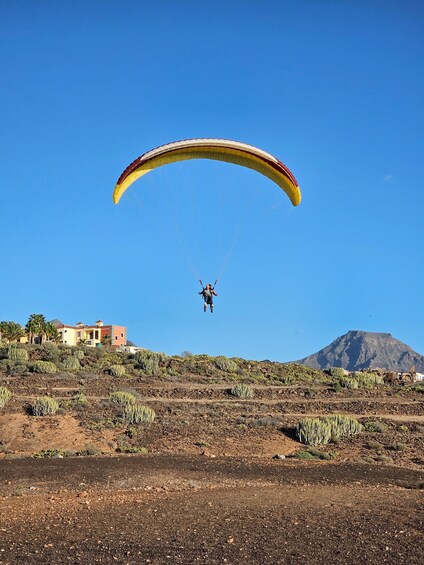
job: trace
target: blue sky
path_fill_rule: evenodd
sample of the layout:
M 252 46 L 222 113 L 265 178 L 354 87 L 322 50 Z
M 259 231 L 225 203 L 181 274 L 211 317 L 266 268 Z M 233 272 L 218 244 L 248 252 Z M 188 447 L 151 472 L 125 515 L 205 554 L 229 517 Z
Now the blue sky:
M 0 114 L 0 150 L 2 167 L 0 319 L 24 323 L 32 312 L 69 323 L 103 321 L 127 325 L 129 338 L 141 346 L 170 353 L 191 352 L 287 361 L 311 354 L 350 329 L 388 332 L 424 353 L 423 245 L 424 53 L 424 3 L 417 1 L 220 1 L 205 3 L 191 1 L 55 2 L 31 0 L 0 3 Z M 218 137 L 244 141 L 276 155 L 293 171 L 302 189 L 303 201 L 296 209 L 271 181 L 252 171 L 222 163 L 193 161 L 165 167 L 137 181 L 115 207 L 110 196 L 120 172 L 137 156 L 159 144 L 192 137 Z M 207 282 L 220 276 L 215 314 L 203 314 L 197 275 Z

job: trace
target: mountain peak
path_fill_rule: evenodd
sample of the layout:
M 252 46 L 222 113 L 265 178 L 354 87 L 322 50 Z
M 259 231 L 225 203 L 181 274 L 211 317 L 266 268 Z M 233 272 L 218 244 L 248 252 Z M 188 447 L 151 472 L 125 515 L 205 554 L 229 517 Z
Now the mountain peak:
M 409 346 L 394 338 L 390 333 L 376 332 L 370 332 L 359 330 L 351 330 L 337 338 L 333 342 L 316 353 L 298 361 L 298 363 L 314 368 L 325 369 L 332 367 L 341 367 L 350 371 L 374 368 L 383 368 L 396 371 L 409 371 L 413 365 L 419 373 L 424 371 L 424 356 L 414 351 Z

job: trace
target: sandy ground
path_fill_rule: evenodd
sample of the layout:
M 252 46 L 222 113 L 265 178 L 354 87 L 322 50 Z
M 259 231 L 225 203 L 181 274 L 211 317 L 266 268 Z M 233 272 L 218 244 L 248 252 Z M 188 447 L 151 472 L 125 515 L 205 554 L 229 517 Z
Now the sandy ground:
M 0 460 L 0 564 L 37 563 L 86 563 L 265 564 L 422 564 L 424 560 L 424 472 L 392 466 L 343 464 L 330 462 L 272 461 L 256 461 L 232 457 L 180 456 L 163 455 L 26 460 Z

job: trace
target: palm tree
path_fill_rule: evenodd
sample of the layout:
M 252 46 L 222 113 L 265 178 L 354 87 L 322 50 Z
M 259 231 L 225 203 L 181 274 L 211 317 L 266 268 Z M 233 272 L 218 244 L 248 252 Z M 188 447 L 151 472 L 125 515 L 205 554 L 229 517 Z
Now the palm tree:
M 101 341 L 101 343 L 103 347 L 107 347 L 111 345 L 112 343 L 112 339 L 110 335 L 106 334 L 107 335 L 102 336 Z
M 58 331 L 56 326 L 51 322 L 47 322 L 45 326 L 45 332 L 46 340 L 55 342 L 56 343 L 60 342 L 60 335 Z
M 27 323 L 25 329 L 29 337 L 29 343 L 34 343 L 35 337 L 39 337 L 42 344 L 43 338 L 45 338 L 46 332 L 46 327 L 47 323 L 44 315 L 40 314 L 32 314 L 29 318 Z
M 8 343 L 14 342 L 16 341 L 25 335 L 25 333 L 21 325 L 12 321 L 0 321 L 0 328 L 1 340 L 2 340 Z

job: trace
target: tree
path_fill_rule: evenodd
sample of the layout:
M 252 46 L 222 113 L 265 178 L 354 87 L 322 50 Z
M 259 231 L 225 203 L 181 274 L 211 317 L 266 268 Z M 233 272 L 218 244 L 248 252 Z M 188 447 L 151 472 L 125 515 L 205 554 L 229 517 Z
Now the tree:
M 33 344 L 37 336 L 42 344 L 45 340 L 46 334 L 46 329 L 47 323 L 44 315 L 40 314 L 32 314 L 29 318 L 27 323 L 25 327 L 28 337 L 29 343 Z
M 0 328 L 1 340 L 5 341 L 6 343 L 10 343 L 15 342 L 19 339 L 25 335 L 25 332 L 21 326 L 21 325 L 12 321 L 0 321 Z
M 107 347 L 111 345 L 112 341 L 111 336 L 107 334 L 101 337 L 101 343 L 103 347 Z
M 45 332 L 46 338 L 48 341 L 52 341 L 55 343 L 57 343 L 61 341 L 61 337 L 58 331 L 56 326 L 51 322 L 47 322 L 45 326 Z

